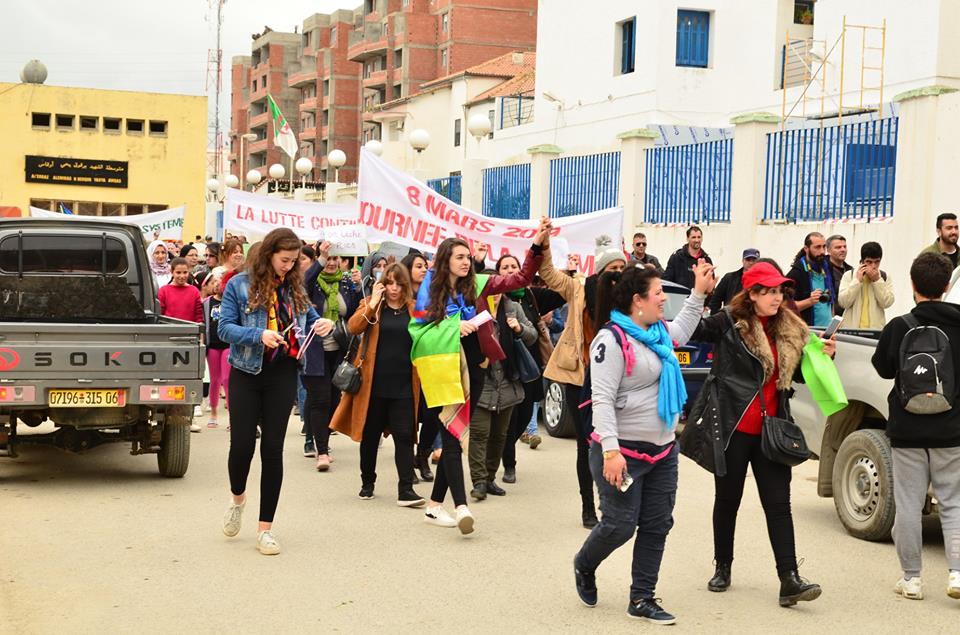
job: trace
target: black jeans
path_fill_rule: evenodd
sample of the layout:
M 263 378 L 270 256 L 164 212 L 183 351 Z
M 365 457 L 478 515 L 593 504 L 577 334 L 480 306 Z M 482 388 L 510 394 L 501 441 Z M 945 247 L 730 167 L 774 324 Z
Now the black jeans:
M 508 431 L 505 445 L 503 451 L 503 468 L 516 469 L 516 445 L 521 435 L 527 428 L 532 417 L 535 400 L 534 393 L 527 391 L 524 401 L 514 407 L 512 417 Z M 536 381 L 543 381 L 540 378 Z
M 653 464 L 627 457 L 627 469 L 634 481 L 625 493 L 608 483 L 603 476 L 603 459 L 601 446 L 595 443 L 589 452 L 590 466 L 599 491 L 602 516 L 599 524 L 593 529 L 575 558 L 577 569 L 592 572 L 614 551 L 635 535 L 633 553 L 630 597 L 633 601 L 654 597 L 667 535 L 674 524 L 672 514 L 675 503 L 678 478 L 678 447 L 674 443 L 670 454 Z M 654 456 L 666 448 L 644 443 L 620 441 L 621 446 Z
M 398 492 L 411 491 L 414 477 L 413 447 L 414 429 L 415 424 L 413 402 L 411 397 L 397 399 L 387 398 L 371 395 L 360 447 L 361 478 L 364 485 L 372 485 L 377 481 L 376 466 L 380 440 L 385 430 L 389 430 L 394 440 L 395 452 L 395 463 L 399 481 Z
M 308 437 L 313 440 L 318 455 L 329 454 L 330 421 L 331 417 L 331 393 L 335 391 L 339 394 L 331 385 L 332 372 L 322 376 L 300 376 L 306 392 L 306 398 L 304 408 L 304 415 Z
M 433 446 L 442 425 L 439 420 L 439 410 L 435 409 L 428 409 L 424 398 L 421 391 L 419 414 L 422 421 L 419 435 L 417 440 L 416 453 L 417 460 L 425 464 L 433 450 Z
M 466 505 L 466 495 L 463 474 L 461 443 L 443 426 L 439 426 L 442 443 L 442 449 L 441 458 L 435 474 L 435 480 L 431 496 L 431 500 L 439 503 L 443 503 L 448 487 L 456 506 Z M 433 408 L 434 416 L 438 415 L 442 408 Z
M 283 479 L 283 447 L 288 421 L 297 392 L 297 361 L 285 356 L 275 361 L 265 360 L 260 374 L 252 375 L 234 368 L 230 372 L 229 389 L 231 394 L 230 423 L 230 446 L 228 458 L 228 468 L 232 493 L 239 496 L 246 491 L 246 483 L 255 449 L 257 426 L 261 428 L 260 453 L 261 461 L 260 508 L 259 521 L 273 522 Z
M 592 426 L 584 425 L 583 418 L 579 407 L 582 402 L 580 398 L 582 387 L 570 384 L 564 384 L 564 391 L 566 406 L 574 421 L 577 439 L 577 445 L 576 468 L 580 495 L 583 508 L 595 513 L 594 485 L 589 462 L 590 435 L 593 431 Z
M 774 552 L 778 574 L 783 575 L 797 568 L 795 548 L 795 540 L 790 501 L 791 467 L 768 460 L 761 451 L 761 436 L 734 432 L 725 454 L 728 473 L 723 477 L 715 477 L 715 503 L 713 513 L 715 556 L 716 562 L 729 563 L 733 562 L 736 519 L 743 492 L 747 466 L 751 465 L 766 520 L 769 538 Z

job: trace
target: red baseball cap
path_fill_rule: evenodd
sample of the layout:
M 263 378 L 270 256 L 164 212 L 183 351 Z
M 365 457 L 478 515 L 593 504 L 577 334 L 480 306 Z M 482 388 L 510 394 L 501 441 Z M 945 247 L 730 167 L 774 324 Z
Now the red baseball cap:
M 744 289 L 749 289 L 758 285 L 769 288 L 777 287 L 784 284 L 793 285 L 794 281 L 781 275 L 774 266 L 766 262 L 760 262 L 753 265 L 750 269 L 743 273 L 742 280 L 742 285 Z

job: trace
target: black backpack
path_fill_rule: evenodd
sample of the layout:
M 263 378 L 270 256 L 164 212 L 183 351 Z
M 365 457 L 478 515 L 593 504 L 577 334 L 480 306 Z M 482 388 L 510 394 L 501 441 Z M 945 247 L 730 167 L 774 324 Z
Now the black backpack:
M 955 373 L 951 345 L 947 335 L 937 326 L 921 326 L 915 316 L 906 313 L 903 317 L 909 329 L 902 339 L 899 350 L 900 360 L 898 378 L 898 386 L 901 405 L 908 412 L 922 415 L 943 413 L 951 410 L 956 396 Z

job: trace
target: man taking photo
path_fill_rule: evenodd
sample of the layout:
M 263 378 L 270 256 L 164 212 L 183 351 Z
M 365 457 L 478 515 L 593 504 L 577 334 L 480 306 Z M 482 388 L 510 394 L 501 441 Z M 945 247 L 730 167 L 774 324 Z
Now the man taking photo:
M 794 281 L 795 294 L 794 298 L 804 320 L 811 326 L 826 327 L 832 318 L 834 301 L 832 274 L 826 254 L 826 242 L 822 234 L 812 231 L 805 237 L 804 246 L 796 256 L 791 269 L 786 277 Z

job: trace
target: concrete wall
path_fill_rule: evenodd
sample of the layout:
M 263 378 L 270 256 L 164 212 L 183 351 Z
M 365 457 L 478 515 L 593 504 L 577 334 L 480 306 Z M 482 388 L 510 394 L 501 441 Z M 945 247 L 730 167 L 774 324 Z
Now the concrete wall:
M 26 216 L 31 199 L 158 205 L 169 207 L 186 206 L 184 237 L 204 233 L 207 127 L 207 97 L 74 88 L 45 85 L 0 83 L 0 137 L 3 141 L 3 150 L 0 154 L 0 206 L 17 206 Z M 25 155 L 35 155 L 94 160 L 129 161 L 128 188 L 120 188 L 48 183 L 26 183 L 24 175 Z M 74 130 L 58 131 L 54 119 L 49 130 L 34 129 L 31 124 L 33 112 L 75 115 Z M 149 120 L 167 121 L 166 136 L 153 136 L 146 129 L 142 135 L 126 134 L 126 119 Z M 100 118 L 98 131 L 81 131 L 77 125 L 79 116 L 96 116 Z M 122 118 L 121 131 L 113 135 L 103 130 L 102 117 Z

